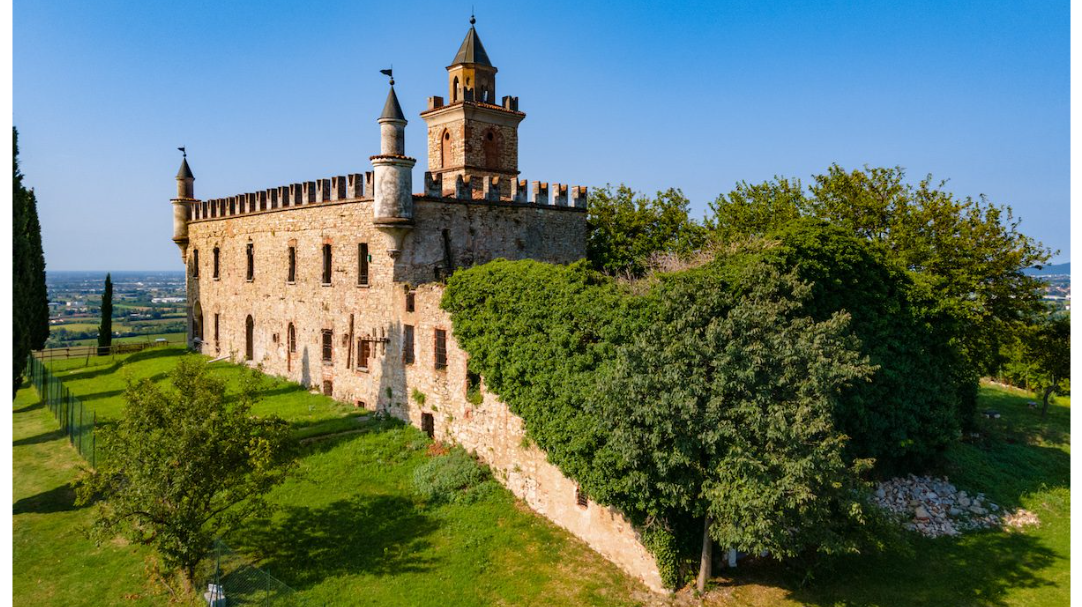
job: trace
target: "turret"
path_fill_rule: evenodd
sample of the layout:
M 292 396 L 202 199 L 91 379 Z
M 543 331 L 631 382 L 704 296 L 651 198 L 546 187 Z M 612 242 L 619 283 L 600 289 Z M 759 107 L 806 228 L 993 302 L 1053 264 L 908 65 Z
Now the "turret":
M 177 197 L 171 201 L 173 208 L 173 240 L 181 251 L 182 259 L 186 257 L 186 252 L 188 241 L 188 224 L 191 205 L 194 201 L 194 176 L 186 160 L 186 151 L 183 147 L 178 149 L 184 154 L 181 165 L 176 177 L 177 185 Z
M 389 250 L 392 257 L 397 257 L 405 233 L 412 228 L 413 218 L 412 173 L 416 160 L 404 155 L 405 147 L 404 131 L 407 123 L 393 87 L 393 76 L 390 81 L 390 88 L 383 111 L 377 121 L 380 125 L 381 142 L 380 146 L 381 154 L 370 157 L 374 168 L 374 191 L 373 210 L 375 226 L 391 236 L 393 240 Z

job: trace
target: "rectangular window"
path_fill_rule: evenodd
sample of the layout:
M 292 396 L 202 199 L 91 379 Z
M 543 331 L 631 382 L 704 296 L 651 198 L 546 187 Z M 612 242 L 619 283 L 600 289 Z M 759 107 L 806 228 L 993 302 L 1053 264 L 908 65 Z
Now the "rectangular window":
M 575 493 L 575 497 L 577 506 L 581 508 L 588 508 L 588 499 L 585 493 L 581 489 L 580 487 L 576 486 Z
M 435 369 L 443 369 L 447 367 L 446 335 L 446 331 L 441 329 L 436 329 L 434 341 L 435 365 Z
M 434 418 L 432 414 L 428 413 L 422 413 L 422 431 L 431 438 L 434 438 Z
M 323 244 L 323 270 L 322 283 L 326 285 L 331 284 L 332 260 L 331 244 Z
M 363 338 L 357 338 L 357 369 L 367 371 L 369 360 L 371 356 L 371 342 Z
M 411 313 L 415 311 L 415 291 L 408 291 L 406 294 L 406 312 Z
M 215 346 L 216 352 L 220 352 L 219 333 L 219 314 L 215 312 L 214 317 L 214 336 Z
M 326 396 L 333 396 L 333 382 L 328 380 L 323 380 L 323 394 Z
M 217 246 L 213 250 L 213 279 L 219 279 L 220 275 L 219 271 L 220 265 L 220 250 Z
M 197 279 L 199 276 L 199 253 L 198 249 L 193 250 L 192 267 L 192 277 Z
M 331 363 L 333 360 L 333 331 L 329 330 L 322 330 L 322 361 L 325 363 Z
M 414 327 L 411 325 L 403 325 L 403 333 L 402 358 L 403 364 L 414 364 L 414 340 Z
M 246 280 L 251 282 L 254 278 L 254 243 L 248 242 L 246 249 L 247 265 Z
M 296 247 L 291 245 L 288 249 L 288 267 L 287 282 L 294 283 L 296 279 Z
M 358 285 L 369 285 L 369 262 L 370 260 L 368 247 L 368 243 L 360 243 L 358 246 Z

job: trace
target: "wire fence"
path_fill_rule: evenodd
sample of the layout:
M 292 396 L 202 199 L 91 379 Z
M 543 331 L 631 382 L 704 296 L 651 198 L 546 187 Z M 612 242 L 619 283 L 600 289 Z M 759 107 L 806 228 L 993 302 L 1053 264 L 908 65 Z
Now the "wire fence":
M 52 348 L 34 351 L 32 356 L 37 359 L 47 361 L 74 358 L 88 358 L 94 356 L 107 356 L 138 352 L 149 348 L 182 345 L 186 344 L 185 340 L 170 340 L 161 339 L 151 342 L 139 342 L 119 343 L 104 347 L 93 345 Z
M 313 605 L 300 598 L 295 590 L 254 565 L 219 539 L 214 541 L 211 556 L 211 569 L 207 577 L 206 589 L 202 596 L 210 607 L 224 607 L 238 605 L 249 605 L 265 607 L 276 606 Z
M 57 377 L 50 373 L 42 361 L 30 355 L 27 367 L 30 379 L 44 403 L 54 415 L 58 421 L 62 430 L 82 457 L 88 461 L 92 467 L 96 467 L 96 439 L 95 435 L 96 413 L 88 409 Z

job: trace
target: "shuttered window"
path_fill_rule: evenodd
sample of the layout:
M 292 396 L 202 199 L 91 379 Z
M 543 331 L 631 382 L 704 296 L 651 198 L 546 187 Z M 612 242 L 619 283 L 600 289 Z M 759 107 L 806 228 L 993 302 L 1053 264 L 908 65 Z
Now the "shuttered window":
M 434 343 L 435 363 L 435 369 L 443 369 L 447 367 L 446 333 L 445 330 L 437 329 L 435 331 Z
M 415 356 L 414 351 L 415 348 L 414 343 L 414 327 L 411 325 L 403 325 L 403 331 L 402 358 L 403 364 L 413 364 Z

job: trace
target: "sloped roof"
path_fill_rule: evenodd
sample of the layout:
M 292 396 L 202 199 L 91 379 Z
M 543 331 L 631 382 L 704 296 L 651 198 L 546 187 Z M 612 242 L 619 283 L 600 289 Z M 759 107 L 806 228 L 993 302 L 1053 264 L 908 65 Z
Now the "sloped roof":
M 177 175 L 177 179 L 183 179 L 190 178 L 194 179 L 194 175 L 191 170 L 185 158 L 184 158 L 181 165 Z
M 392 84 L 390 88 L 380 119 L 388 119 L 405 120 L 405 117 Z
M 476 31 L 472 24 L 452 63 L 453 65 L 469 63 L 490 67 L 493 67 Z

